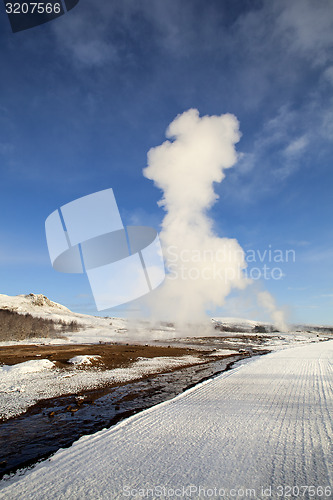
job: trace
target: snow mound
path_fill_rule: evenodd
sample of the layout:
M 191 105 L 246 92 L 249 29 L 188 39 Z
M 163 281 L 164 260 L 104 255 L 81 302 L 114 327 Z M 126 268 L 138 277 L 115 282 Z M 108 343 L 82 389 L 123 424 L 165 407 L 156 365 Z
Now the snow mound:
M 226 356 L 235 355 L 239 354 L 239 352 L 234 350 L 226 349 L 218 349 L 210 354 L 210 356 Z
M 35 306 L 41 307 L 45 306 L 52 307 L 66 311 L 69 311 L 69 309 L 61 304 L 54 302 L 46 297 L 46 296 L 41 294 L 41 293 L 36 294 L 34 293 L 29 293 L 29 295 L 19 295 L 19 297 L 22 297 L 26 299 L 28 303 L 29 303 Z
M 58 308 L 63 309 L 69 311 L 69 309 L 62 305 L 52 301 L 45 296 L 41 294 L 35 294 L 31 293 L 27 295 L 21 295 L 21 297 L 23 297 L 33 305 L 40 306 L 38 307 L 46 306 Z
M 185 355 L 177 358 L 173 357 L 165 356 L 156 357 L 152 358 L 138 357 L 136 361 L 133 365 L 136 368 L 142 369 L 146 369 L 158 372 L 159 370 L 163 370 L 167 365 L 169 369 L 170 368 L 176 368 L 180 366 L 184 366 L 188 364 L 198 364 L 204 362 L 197 357 L 192 355 Z
M 34 373 L 50 369 L 54 367 L 55 365 L 53 362 L 47 359 L 41 359 L 39 360 L 33 360 L 27 361 L 14 365 L 4 365 L 0 367 L 0 375 L 6 374 L 11 376 L 22 375 L 29 373 Z
M 89 365 L 91 365 L 93 361 L 99 361 L 101 358 L 101 356 L 97 355 L 79 355 L 72 358 L 67 362 L 76 366 Z

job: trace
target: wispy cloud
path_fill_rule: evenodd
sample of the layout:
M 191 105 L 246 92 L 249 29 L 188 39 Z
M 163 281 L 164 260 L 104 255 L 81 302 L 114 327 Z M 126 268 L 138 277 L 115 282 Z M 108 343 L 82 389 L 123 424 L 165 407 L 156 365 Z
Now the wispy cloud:
M 291 141 L 284 151 L 284 155 L 288 158 L 293 158 L 304 151 L 304 150 L 308 144 L 309 141 L 306 135 L 302 135 L 304 136 L 295 139 Z
M 326 269 L 331 269 L 333 260 L 333 247 L 317 247 L 303 253 L 299 258 L 304 262 L 319 263 L 325 266 L 330 266 Z
M 312 244 L 311 243 L 311 242 L 307 240 L 292 240 L 288 242 L 288 245 L 292 246 L 307 247 Z
M 332 44 L 333 23 L 332 4 L 330 0 L 318 0 L 314 2 L 310 0 L 293 0 L 293 2 L 284 0 L 280 2 L 283 6 L 282 10 L 278 18 L 277 25 L 279 31 L 285 35 L 285 39 L 288 40 L 288 50 L 302 56 L 313 66 L 323 66 L 332 59 L 332 54 L 331 50 Z
M 79 7 L 52 24 L 52 29 L 58 46 L 62 52 L 63 57 L 69 58 L 78 69 L 99 67 L 111 61 L 116 61 L 118 58 L 116 43 L 112 43 L 112 37 L 108 36 L 108 27 L 112 19 L 112 15 L 115 8 L 114 3 L 102 4 L 89 1 L 82 2 Z
M 49 266 L 50 264 L 49 258 L 46 251 L 44 253 L 39 249 L 35 250 L 30 248 L 23 250 L 2 245 L 0 248 L 0 266 L 16 266 L 20 265 L 24 266 L 28 265 L 39 266 Z
M 289 287 L 291 286 L 287 287 L 288 290 L 293 291 L 305 291 L 309 289 L 310 288 L 309 286 L 303 287 Z
M 232 191 L 233 196 L 248 200 L 255 199 L 268 193 L 281 189 L 285 180 L 302 168 L 303 169 L 311 168 L 314 154 L 318 155 L 318 147 L 322 148 L 320 154 L 325 155 L 329 150 L 331 142 L 327 140 L 333 137 L 333 110 L 325 108 L 324 100 L 318 91 L 312 94 L 311 98 L 297 109 L 290 104 L 281 106 L 275 115 L 262 124 L 261 128 L 255 133 L 253 143 L 247 146 L 246 150 L 241 153 L 237 167 L 231 174 L 231 185 L 235 187 Z M 264 177 L 266 182 L 261 182 Z

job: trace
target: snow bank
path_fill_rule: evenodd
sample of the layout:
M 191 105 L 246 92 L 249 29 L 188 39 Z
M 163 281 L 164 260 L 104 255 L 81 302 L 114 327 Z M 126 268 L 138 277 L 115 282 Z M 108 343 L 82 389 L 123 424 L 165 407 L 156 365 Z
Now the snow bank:
M 239 352 L 234 350 L 224 349 L 217 349 L 217 350 L 211 353 L 210 356 L 226 356 L 235 355 L 239 354 Z
M 39 360 L 31 360 L 14 365 L 6 365 L 0 366 L 0 381 L 2 376 L 7 375 L 11 377 L 20 376 L 24 375 L 28 373 L 35 373 L 50 369 L 56 365 L 48 359 L 41 359 Z
M 139 357 L 133 365 L 136 369 L 144 370 L 150 369 L 157 372 L 162 370 L 167 363 L 169 369 L 176 368 L 185 364 L 196 364 L 204 362 L 197 357 L 190 355 L 180 357 L 176 358 L 170 357 L 159 357 L 149 358 Z
M 101 356 L 97 355 L 78 355 L 68 360 L 68 364 L 69 363 L 76 366 L 89 365 L 91 365 L 93 361 L 99 361 L 101 358 Z

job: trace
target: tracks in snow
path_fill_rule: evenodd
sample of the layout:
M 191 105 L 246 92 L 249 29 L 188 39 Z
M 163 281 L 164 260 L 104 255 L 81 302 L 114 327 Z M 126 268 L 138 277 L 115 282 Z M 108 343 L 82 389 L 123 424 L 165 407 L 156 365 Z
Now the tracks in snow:
M 113 428 L 81 439 L 69 449 L 60 451 L 49 461 L 41 464 L 16 482 L 7 486 L 3 483 L 0 498 L 32 498 L 36 499 L 121 498 L 140 498 L 140 493 L 146 492 L 149 498 L 168 498 L 158 493 L 178 489 L 188 495 L 183 498 L 204 498 L 209 489 L 218 491 L 216 498 L 247 498 L 240 492 L 251 489 L 251 498 L 263 498 L 262 489 L 271 487 L 271 498 L 280 498 L 281 488 L 310 485 L 315 487 L 332 485 L 331 441 L 332 431 L 330 416 L 332 412 L 332 376 L 333 340 L 285 350 L 265 356 L 202 384 L 173 399 L 125 420 Z M 299 495 L 293 494 L 288 498 L 329 498 L 324 495 L 310 495 L 304 488 Z

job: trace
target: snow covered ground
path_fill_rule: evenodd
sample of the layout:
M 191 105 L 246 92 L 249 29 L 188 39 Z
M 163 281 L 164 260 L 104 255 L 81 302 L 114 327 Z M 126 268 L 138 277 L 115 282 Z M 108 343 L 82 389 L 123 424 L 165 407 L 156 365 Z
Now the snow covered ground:
M 8 482 L 1 482 L 0 499 L 103 499 L 146 498 L 275 498 L 331 499 L 332 472 L 332 455 L 331 440 L 333 341 L 315 343 L 276 352 L 251 361 L 187 391 L 174 399 L 153 407 L 120 423 L 114 427 L 80 439 L 71 448 L 59 451 L 52 457 L 21 477 L 16 476 Z
M 0 419 L 5 419 L 18 415 L 40 400 L 55 397 L 64 394 L 71 394 L 97 387 L 131 381 L 142 377 L 150 373 L 158 373 L 164 370 L 169 370 L 192 364 L 198 364 L 204 362 L 200 358 L 189 355 L 177 357 L 169 357 L 139 358 L 128 367 L 109 370 L 90 370 L 74 369 L 70 370 L 56 369 L 54 363 L 47 359 L 31 360 L 11 366 L 0 366 Z M 77 356 L 71 360 L 74 366 L 81 367 L 92 360 L 93 356 Z
M 155 341 L 170 343 L 199 350 L 212 350 L 212 356 L 224 356 L 237 354 L 239 348 L 248 348 L 277 350 L 287 348 L 296 343 L 304 343 L 318 341 L 317 334 L 309 332 L 293 332 L 263 334 L 269 340 L 256 342 L 257 333 L 251 333 L 254 327 L 260 325 L 268 328 L 272 325 L 249 320 L 233 318 L 214 318 L 211 324 L 208 319 L 207 324 L 180 331 L 173 326 L 165 324 L 152 326 L 148 321 L 130 325 L 125 319 L 115 318 L 104 318 L 74 313 L 64 306 L 54 302 L 40 294 L 21 295 L 13 297 L 0 294 L 0 308 L 7 309 L 18 312 L 69 323 L 75 321 L 81 326 L 78 332 L 66 333 L 66 339 L 56 339 L 48 338 L 1 342 L 0 345 L 45 344 L 97 344 L 103 342 L 113 342 L 124 343 L 129 342 L 154 344 Z M 39 400 L 90 389 L 104 385 L 130 381 L 151 373 L 201 362 L 198 357 L 188 356 L 177 358 L 164 357 L 138 360 L 129 367 L 110 370 L 81 370 L 85 367 L 89 368 L 91 359 L 87 356 L 72 359 L 73 370 L 62 370 L 57 368 L 48 360 L 41 359 L 18 364 L 12 367 L 0 366 L 0 418 L 7 418 L 20 414 Z M 213 327 L 220 324 L 228 325 L 233 328 L 239 328 L 240 333 L 221 331 Z M 244 331 L 251 332 L 245 334 L 251 339 L 251 343 L 244 343 Z M 183 334 L 191 336 L 183 338 Z

